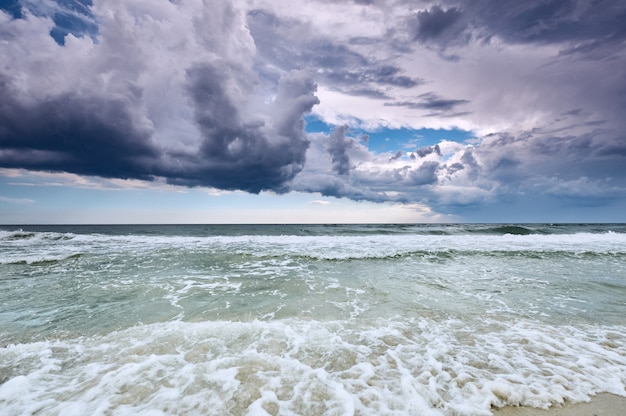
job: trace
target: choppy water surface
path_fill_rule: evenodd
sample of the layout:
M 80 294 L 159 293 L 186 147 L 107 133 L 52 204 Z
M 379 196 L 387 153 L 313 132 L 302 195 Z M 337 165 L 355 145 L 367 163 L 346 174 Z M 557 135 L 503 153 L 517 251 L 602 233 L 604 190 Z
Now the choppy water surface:
M 488 225 L 190 226 L 80 226 L 0 227 L 0 408 L 7 414 L 82 415 L 86 414 L 137 415 L 229 414 L 490 415 L 492 408 L 509 404 L 542 407 L 568 400 L 580 401 L 602 391 L 626 396 L 626 225 Z

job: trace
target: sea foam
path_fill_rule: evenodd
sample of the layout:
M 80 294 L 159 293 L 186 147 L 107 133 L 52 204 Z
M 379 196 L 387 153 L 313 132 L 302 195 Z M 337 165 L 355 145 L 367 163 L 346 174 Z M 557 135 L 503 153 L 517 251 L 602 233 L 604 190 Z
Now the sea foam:
M 626 332 L 615 328 L 551 328 L 529 322 L 507 325 L 490 320 L 471 326 L 457 320 L 398 320 L 379 320 L 358 328 L 348 322 L 326 322 L 297 320 L 236 322 L 162 323 L 136 327 L 102 336 L 10 345 L 0 349 L 0 359 L 3 363 L 5 383 L 0 386 L 0 402 L 9 416 L 38 411 L 50 415 L 75 413 L 128 415 L 133 414 L 308 414 L 372 414 L 489 415 L 493 407 L 523 405 L 543 408 L 566 401 L 584 401 L 597 391 L 623 395 L 626 384 Z

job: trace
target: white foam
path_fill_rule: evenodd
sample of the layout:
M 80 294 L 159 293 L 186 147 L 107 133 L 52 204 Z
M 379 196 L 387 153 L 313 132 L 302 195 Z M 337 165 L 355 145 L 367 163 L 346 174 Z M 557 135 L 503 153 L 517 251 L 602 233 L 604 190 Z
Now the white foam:
M 552 327 L 526 322 L 508 326 L 493 320 L 471 325 L 460 321 L 412 320 L 394 319 L 366 323 L 304 321 L 164 323 L 137 327 L 103 336 L 6 346 L 0 350 L 0 367 L 9 372 L 0 388 L 0 400 L 7 415 L 40 412 L 44 414 L 168 414 L 357 414 L 490 415 L 492 406 L 520 405 L 544 408 L 565 401 L 586 401 L 593 393 L 606 392 L 624 395 L 626 384 L 626 327 Z

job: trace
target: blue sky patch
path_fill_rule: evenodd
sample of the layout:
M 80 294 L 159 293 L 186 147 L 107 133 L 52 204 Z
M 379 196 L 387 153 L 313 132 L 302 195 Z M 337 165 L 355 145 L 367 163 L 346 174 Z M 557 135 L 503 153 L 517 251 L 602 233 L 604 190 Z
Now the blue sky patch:
M 18 0 L 2 0 L 0 3 L 0 10 L 3 10 L 16 19 L 23 18 L 21 7 Z
M 55 3 L 41 3 L 29 1 L 24 3 L 29 6 L 30 12 L 38 16 L 47 16 L 52 18 L 56 25 L 50 30 L 50 35 L 60 46 L 65 44 L 64 37 L 70 33 L 78 37 L 89 35 L 94 39 L 98 32 L 98 28 L 93 15 L 90 9 L 92 5 L 92 0 L 60 0 Z M 0 10 L 6 11 L 15 19 L 25 18 L 22 12 L 22 5 L 19 0 L 0 0 Z
M 404 128 L 394 129 L 385 127 L 373 131 L 355 128 L 351 128 L 348 132 L 347 135 L 361 140 L 364 136 L 368 136 L 367 144 L 369 150 L 376 153 L 395 152 L 399 150 L 406 151 L 413 151 L 419 148 L 429 146 L 435 145 L 443 140 L 447 140 L 461 143 L 475 136 L 472 132 L 458 129 L 431 129 L 427 128 L 417 129 Z M 310 115 L 305 117 L 306 123 L 306 131 L 310 133 L 318 132 L 330 134 L 335 126 L 326 123 L 315 116 Z

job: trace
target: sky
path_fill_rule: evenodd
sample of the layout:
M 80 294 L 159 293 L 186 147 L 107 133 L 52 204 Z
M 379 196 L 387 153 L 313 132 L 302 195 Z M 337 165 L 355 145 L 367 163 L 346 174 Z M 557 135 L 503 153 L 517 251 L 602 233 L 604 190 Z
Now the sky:
M 0 224 L 90 223 L 378 223 L 479 222 L 626 222 L 626 2 L 619 0 L 290 0 L 0 0 Z

